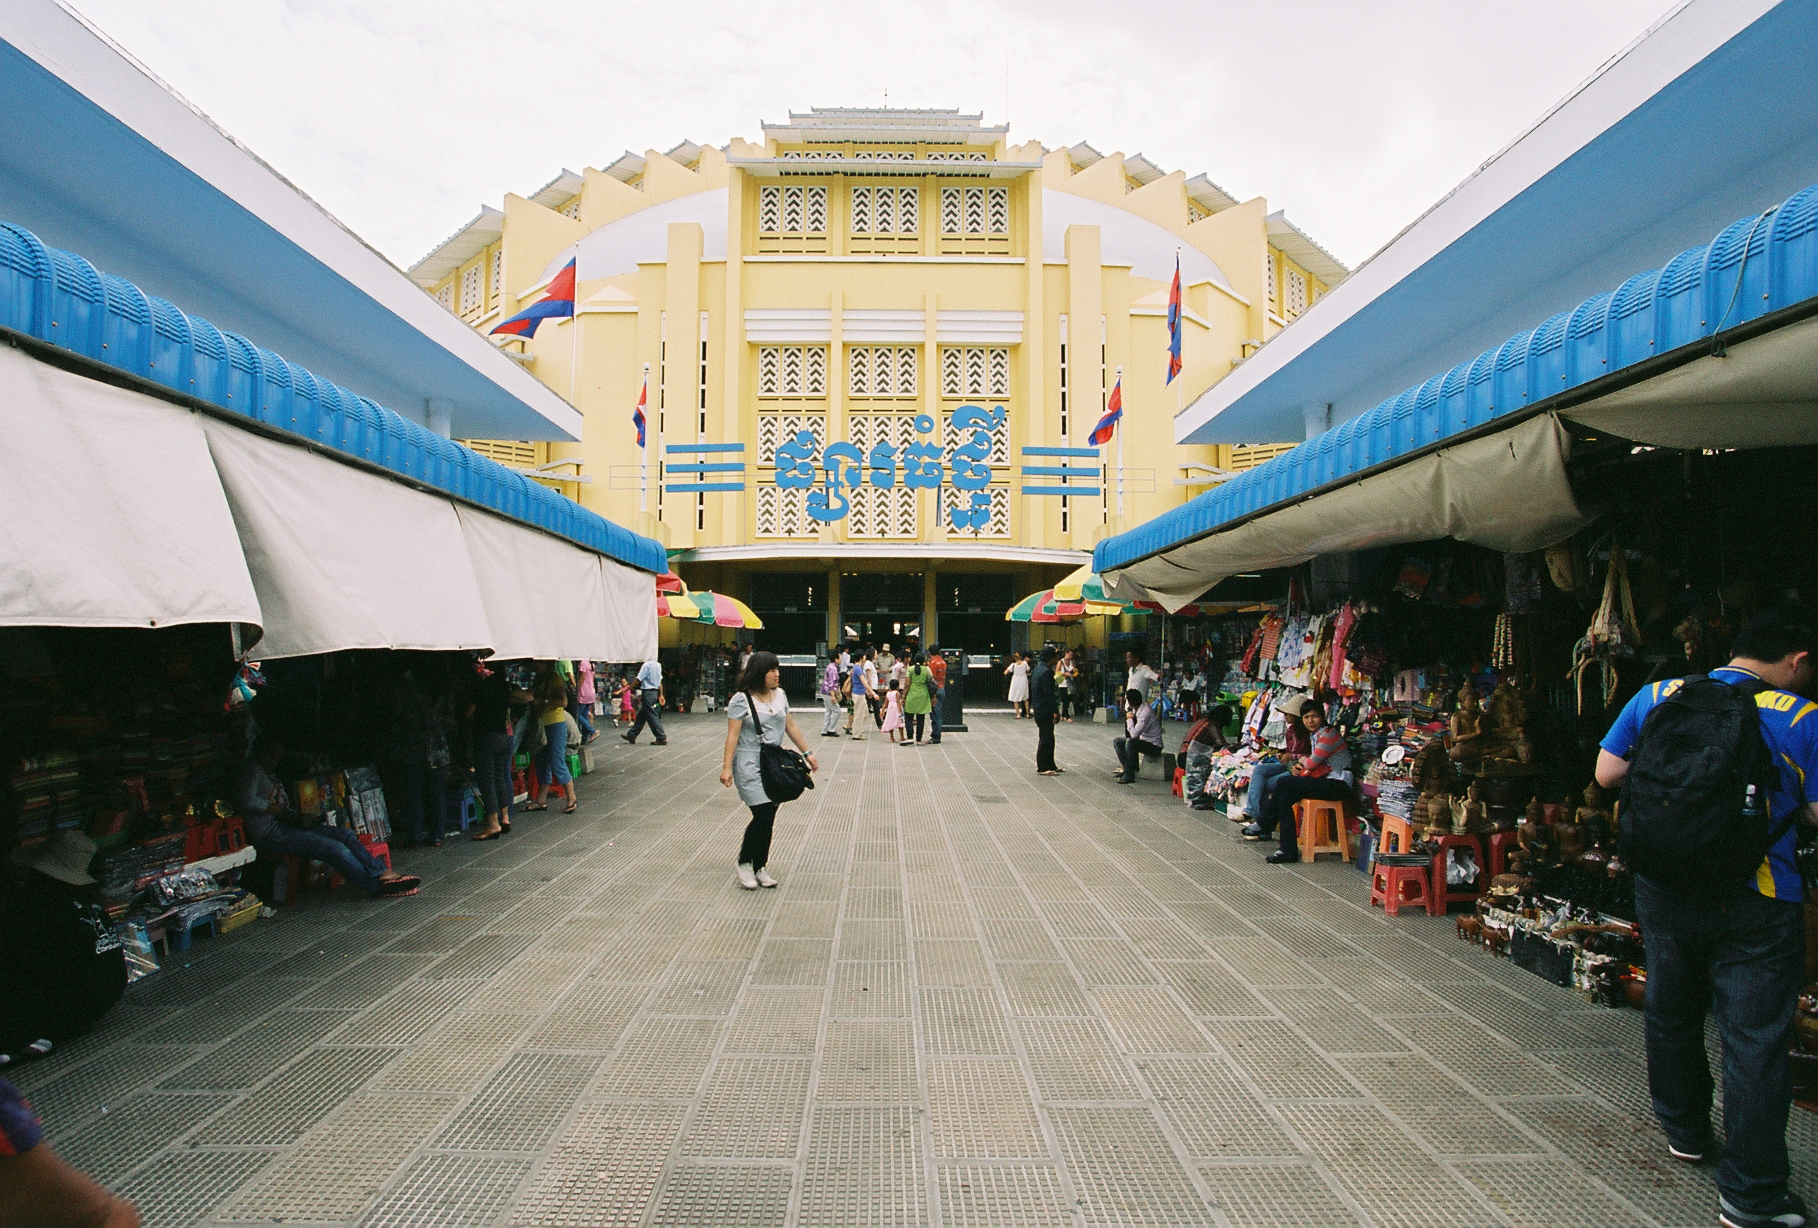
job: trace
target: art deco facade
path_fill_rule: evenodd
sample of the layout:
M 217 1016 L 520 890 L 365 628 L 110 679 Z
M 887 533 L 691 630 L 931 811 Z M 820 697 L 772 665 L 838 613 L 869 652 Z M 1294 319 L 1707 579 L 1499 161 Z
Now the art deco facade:
M 580 444 L 478 442 L 498 460 L 536 470 L 599 513 L 664 540 L 688 583 L 748 599 L 770 624 L 763 638 L 782 651 L 805 651 L 843 632 L 884 639 L 913 627 L 949 645 L 1006 646 L 1002 612 L 1009 602 L 1077 567 L 1100 536 L 1146 520 L 1274 449 L 1175 446 L 1171 417 L 1326 291 L 1346 270 L 1259 199 L 1239 203 L 1210 182 L 1118 154 L 1010 143 L 1006 130 L 951 111 L 817 109 L 720 149 L 687 144 L 559 178 L 531 197 L 508 196 L 418 263 L 412 275 L 448 308 L 484 331 L 531 302 L 570 260 L 577 261 L 577 316 L 503 345 L 586 416 Z M 1167 385 L 1167 296 L 1177 257 L 1183 280 L 1183 374 Z M 1124 417 L 1110 446 L 1088 442 L 1121 371 Z M 647 380 L 647 448 L 638 448 L 631 413 Z

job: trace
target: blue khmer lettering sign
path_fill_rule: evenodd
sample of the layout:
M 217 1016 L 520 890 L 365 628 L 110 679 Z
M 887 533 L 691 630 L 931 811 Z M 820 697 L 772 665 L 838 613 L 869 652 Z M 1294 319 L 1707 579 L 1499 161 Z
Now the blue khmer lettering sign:
M 811 431 L 803 430 L 777 445 L 775 483 L 781 489 L 811 489 L 806 505 L 807 515 L 818 522 L 831 522 L 845 518 L 851 509 L 847 492 L 865 483 L 884 489 L 896 486 L 900 467 L 902 486 L 912 489 L 938 489 L 946 479 L 958 491 L 972 492 L 970 498 L 950 508 L 950 522 L 956 530 L 983 529 L 989 521 L 990 499 L 986 489 L 992 477 L 989 461 L 993 434 L 1005 421 L 1005 407 L 962 406 L 952 412 L 951 426 L 969 437 L 947 455 L 933 442 L 918 441 L 899 448 L 884 440 L 874 445 L 867 454 L 850 442 L 829 443 L 815 462 L 816 442 Z M 936 428 L 933 416 L 920 413 L 913 422 L 918 435 L 931 435 Z M 823 475 L 823 487 L 814 490 L 817 466 Z

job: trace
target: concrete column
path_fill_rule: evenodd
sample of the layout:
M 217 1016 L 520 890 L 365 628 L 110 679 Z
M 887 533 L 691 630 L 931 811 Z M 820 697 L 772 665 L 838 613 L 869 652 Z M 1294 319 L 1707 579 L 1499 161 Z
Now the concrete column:
M 699 348 L 700 268 L 704 242 L 702 227 L 697 223 L 669 223 L 668 228 L 665 275 L 666 355 L 664 366 L 664 441 L 685 442 L 695 440 L 700 387 Z M 670 534 L 670 545 L 694 544 L 694 496 L 686 495 L 661 504 Z M 666 472 L 668 455 L 661 456 Z
M 1101 353 L 1103 294 L 1100 229 L 1096 226 L 1076 225 L 1067 227 L 1063 241 L 1067 264 L 1069 331 L 1068 382 L 1073 440 L 1085 442 L 1101 413 Z M 1070 500 L 1071 527 L 1075 541 L 1092 542 L 1103 519 L 1103 498 Z
M 938 576 L 934 561 L 929 559 L 924 568 L 924 582 L 922 630 L 921 644 L 924 650 L 931 643 L 939 643 L 935 638 L 937 632 Z
M 843 350 L 843 291 L 836 289 L 830 293 L 829 308 L 829 326 L 830 332 L 827 376 L 828 388 L 827 444 L 850 438 L 846 422 L 844 392 L 846 377 Z M 837 541 L 835 526 L 844 522 L 830 522 L 821 527 L 819 534 L 821 542 L 831 545 Z
M 841 637 L 840 633 L 842 617 L 841 602 L 840 572 L 837 562 L 829 565 L 827 576 L 827 639 L 831 650 L 836 649 Z

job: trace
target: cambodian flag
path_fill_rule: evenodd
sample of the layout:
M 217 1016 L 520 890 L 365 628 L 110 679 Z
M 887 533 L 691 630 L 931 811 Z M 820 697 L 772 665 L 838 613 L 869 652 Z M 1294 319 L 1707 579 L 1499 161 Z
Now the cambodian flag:
M 1169 332 L 1169 357 L 1166 383 L 1170 384 L 1181 372 L 1183 363 L 1182 356 L 1182 295 L 1179 253 L 1177 249 L 1176 265 L 1169 295 L 1167 320 Z
M 1090 437 L 1090 443 L 1095 446 L 1103 446 L 1112 440 L 1117 425 L 1123 414 L 1120 377 L 1111 391 L 1106 409 L 1094 429 Z
M 645 409 L 647 402 L 648 381 L 647 376 L 634 409 L 632 420 L 637 432 L 637 446 L 643 449 L 646 445 L 646 422 Z
M 490 330 L 491 335 L 502 334 L 533 337 L 542 320 L 553 318 L 573 318 L 575 311 L 576 262 L 572 259 L 549 283 L 542 299 Z

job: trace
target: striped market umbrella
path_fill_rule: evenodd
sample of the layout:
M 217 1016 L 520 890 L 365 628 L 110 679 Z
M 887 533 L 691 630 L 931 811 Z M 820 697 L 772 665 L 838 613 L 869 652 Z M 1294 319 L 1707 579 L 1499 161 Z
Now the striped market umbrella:
M 657 616 L 733 628 L 763 629 L 763 622 L 747 605 L 733 598 L 707 590 L 684 590 L 679 593 L 656 593 Z
M 1051 589 L 1032 594 L 1016 604 L 1006 614 L 1006 620 L 1044 624 L 1073 623 L 1085 617 L 1124 613 L 1127 609 L 1123 604 L 1078 599 L 1072 600 L 1062 599 Z
M 671 571 L 667 571 L 656 578 L 656 588 L 659 593 L 668 594 L 682 594 L 687 591 L 685 583 Z
M 1128 600 L 1111 595 L 1100 576 L 1092 571 L 1091 564 L 1085 564 L 1056 584 L 1052 591 L 1057 599 L 1065 601 L 1081 601 L 1117 607 L 1097 612 L 1110 613 L 1129 613 L 1142 611 L 1166 613 L 1159 603 L 1146 600 Z M 1180 617 L 1193 617 L 1205 612 L 1196 604 L 1190 604 L 1174 612 Z

